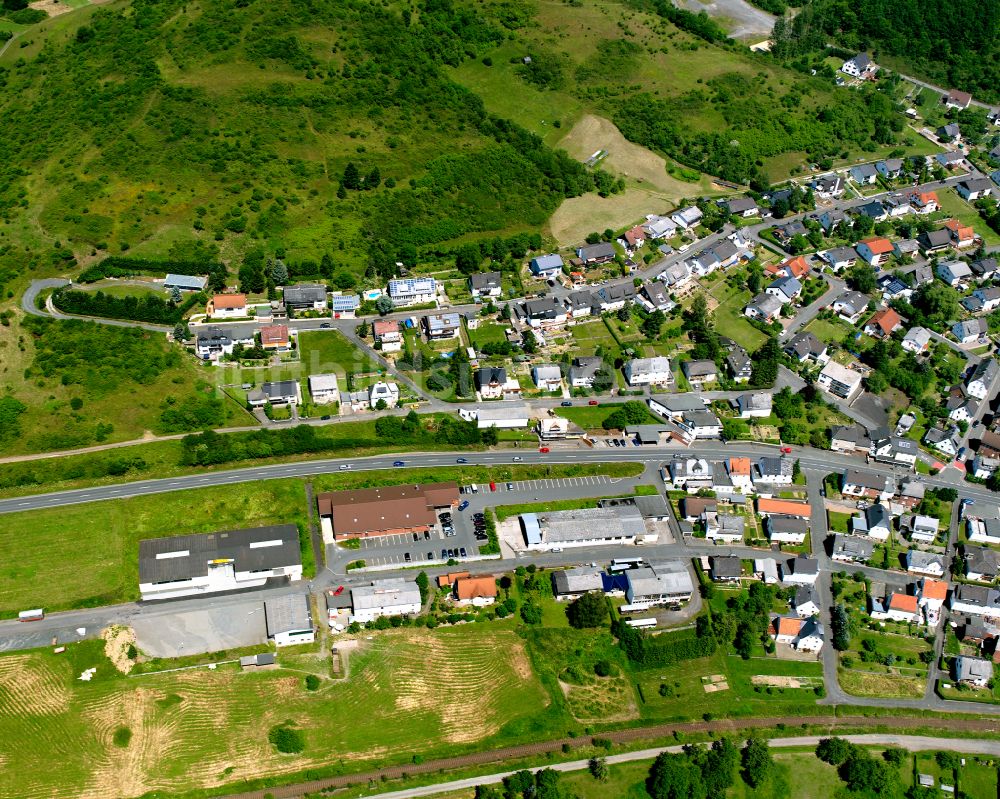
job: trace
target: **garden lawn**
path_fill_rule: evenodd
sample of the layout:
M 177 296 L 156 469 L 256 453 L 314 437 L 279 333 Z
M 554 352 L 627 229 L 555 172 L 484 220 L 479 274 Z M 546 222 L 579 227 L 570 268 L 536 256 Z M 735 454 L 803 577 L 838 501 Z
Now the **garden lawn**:
M 941 211 L 948 217 L 955 217 L 965 224 L 973 227 L 977 235 L 981 236 L 987 247 L 1000 245 L 1000 236 L 988 226 L 974 206 L 960 197 L 954 189 L 946 189 L 937 192 Z
M 851 326 L 842 320 L 836 317 L 831 319 L 825 319 L 815 318 L 805 326 L 804 330 L 811 332 L 819 339 L 828 344 L 840 344 L 848 333 L 852 330 Z
M 478 328 L 466 330 L 472 346 L 479 350 L 485 343 L 502 342 L 505 340 L 505 334 L 506 326 L 494 323 L 480 322 Z
M 832 511 L 827 511 L 828 523 L 828 527 L 831 532 L 848 534 L 850 531 L 850 521 L 853 515 L 845 513 L 840 513 Z
M 602 424 L 610 415 L 620 408 L 620 404 L 611 403 L 594 406 L 561 407 L 554 410 L 557 415 L 568 419 L 575 424 L 587 430 L 603 430 Z M 658 423 L 657 419 L 647 412 L 646 423 Z
M 322 331 L 304 331 L 299 334 L 299 346 L 300 359 L 306 374 L 336 373 L 342 376 L 358 373 L 383 372 L 382 367 L 354 345 L 337 330 L 324 330 Z
M 719 334 L 739 343 L 751 353 L 764 343 L 766 336 L 751 324 L 743 314 L 743 310 L 747 303 L 752 298 L 750 292 L 735 290 L 724 281 L 714 288 L 710 295 L 720 304 L 709 313 L 715 329 Z
M 4 515 L 0 543 L 0 615 L 8 617 L 28 607 L 42 607 L 52 610 L 113 604 L 138 599 L 138 542 L 142 539 L 286 523 L 306 524 L 305 494 L 302 481 L 289 479 L 235 484 L 231 486 L 196 489 Z M 311 549 L 307 546 L 304 553 L 311 560 Z

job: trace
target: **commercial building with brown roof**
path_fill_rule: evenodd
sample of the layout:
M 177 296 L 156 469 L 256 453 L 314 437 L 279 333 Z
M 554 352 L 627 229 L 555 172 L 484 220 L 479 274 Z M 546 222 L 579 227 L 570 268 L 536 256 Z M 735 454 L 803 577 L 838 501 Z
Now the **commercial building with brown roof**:
M 374 488 L 320 493 L 317 498 L 319 514 L 324 523 L 329 524 L 335 540 L 428 531 L 438 522 L 437 510 L 455 505 L 458 501 L 458 485 L 452 482 L 421 485 L 412 484 Z

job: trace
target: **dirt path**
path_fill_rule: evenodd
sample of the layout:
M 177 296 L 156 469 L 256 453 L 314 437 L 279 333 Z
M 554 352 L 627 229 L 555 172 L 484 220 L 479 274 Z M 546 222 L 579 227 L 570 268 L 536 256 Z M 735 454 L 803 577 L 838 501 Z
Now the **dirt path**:
M 758 718 L 663 725 L 602 733 L 601 737 L 609 739 L 616 743 L 627 743 L 647 739 L 665 738 L 676 733 L 706 733 L 711 732 L 735 734 L 750 729 L 770 729 L 785 726 L 793 727 L 810 726 L 827 730 L 876 727 L 894 731 L 925 730 L 975 733 L 1000 731 L 1000 719 L 901 717 L 883 717 L 871 718 L 863 716 L 832 717 L 828 716 L 794 716 L 790 717 Z M 561 751 L 564 744 L 574 748 L 591 743 L 589 738 L 564 739 L 535 743 L 398 766 L 301 783 L 227 795 L 224 799 L 293 799 L 307 794 L 355 785 L 377 785 L 384 780 L 457 769 L 478 765 L 503 762 Z

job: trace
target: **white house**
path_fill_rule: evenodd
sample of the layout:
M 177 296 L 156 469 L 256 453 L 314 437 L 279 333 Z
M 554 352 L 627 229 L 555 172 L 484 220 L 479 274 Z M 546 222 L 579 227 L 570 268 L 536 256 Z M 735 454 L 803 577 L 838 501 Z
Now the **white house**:
M 720 541 L 732 544 L 743 542 L 746 518 L 741 515 L 706 512 L 704 516 L 705 521 L 706 539 L 713 541 Z
M 910 329 L 903 338 L 901 345 L 904 350 L 917 354 L 923 353 L 928 350 L 931 337 L 930 331 L 923 327 L 917 326 Z
M 415 581 L 398 577 L 374 580 L 370 585 L 361 586 L 351 589 L 352 606 L 353 612 L 350 620 L 362 623 L 369 622 L 383 616 L 387 617 L 419 614 L 421 607 L 420 591 Z
M 985 688 L 991 681 L 993 677 L 993 664 L 991 660 L 966 656 L 958 656 L 954 663 L 954 677 L 957 682 L 979 688 Z
M 380 401 L 384 401 L 387 408 L 393 408 L 398 405 L 400 393 L 396 383 L 379 381 L 372 385 L 369 390 L 369 403 L 371 408 L 375 409 Z
M 862 378 L 861 374 L 832 360 L 824 366 L 817 379 L 817 385 L 825 391 L 850 403 L 862 392 Z
M 984 319 L 976 318 L 957 322 L 952 326 L 951 331 L 958 341 L 963 344 L 971 344 L 975 343 L 982 337 L 986 336 L 988 332 L 988 322 Z
M 396 279 L 388 281 L 388 294 L 393 303 L 398 307 L 436 303 L 437 293 L 437 281 L 431 277 L 418 277 L 414 278 Z
M 625 364 L 624 369 L 625 378 L 630 386 L 651 385 L 670 385 L 673 381 L 673 376 L 671 371 L 669 358 L 661 356 L 649 358 L 632 359 Z
M 244 318 L 248 316 L 246 294 L 216 294 L 208 302 L 206 308 L 206 316 L 215 319 L 221 319 Z
M 911 573 L 930 577 L 939 578 L 943 576 L 945 572 L 945 567 L 944 560 L 942 556 L 914 549 L 909 549 L 906 555 L 907 571 Z
M 980 400 L 986 399 L 992 385 L 1000 372 L 1000 364 L 992 357 L 986 357 L 977 364 L 967 380 L 964 390 L 966 394 Z
M 852 532 L 859 535 L 863 535 L 880 542 L 888 541 L 891 531 L 891 517 L 886 507 L 879 502 L 864 509 L 858 516 L 852 517 Z
M 558 365 L 540 365 L 532 368 L 532 374 L 533 380 L 537 388 L 544 391 L 559 391 L 562 387 L 562 374 Z
M 785 543 L 795 545 L 803 544 L 808 531 L 808 522 L 804 519 L 792 516 L 776 515 L 770 515 L 766 517 L 765 524 L 768 540 L 772 543 Z
M 967 537 L 968 541 L 978 544 L 1000 545 L 1000 519 L 992 519 L 966 518 Z
M 798 587 L 792 600 L 791 605 L 796 614 L 800 618 L 810 618 L 819 614 L 820 610 L 820 605 L 819 598 L 812 586 L 803 586 Z
M 937 518 L 924 515 L 914 515 L 910 521 L 911 539 L 914 542 L 926 544 L 933 544 L 937 536 L 939 528 L 940 522 Z
M 843 62 L 840 71 L 852 77 L 859 78 L 864 77 L 872 73 L 876 69 L 875 65 L 865 53 L 858 53 L 856 56 Z
M 949 286 L 954 287 L 966 282 L 972 278 L 972 270 L 966 262 L 962 261 L 950 261 L 939 263 L 935 270 L 938 277 Z
M 544 279 L 550 279 L 562 274 L 564 263 L 562 257 L 557 254 L 547 254 L 549 255 L 538 256 L 532 259 L 529 265 L 530 272 L 535 276 Z
M 771 294 L 765 292 L 758 295 L 751 300 L 744 309 L 744 315 L 752 319 L 756 319 L 766 322 L 772 322 L 780 313 L 784 303 L 781 299 Z
M 687 230 L 697 226 L 700 222 L 703 216 L 701 210 L 695 206 L 689 206 L 676 211 L 670 215 L 671 220 L 680 228 Z
M 738 396 L 736 402 L 741 419 L 756 418 L 764 418 L 770 416 L 772 411 L 772 395 L 768 392 L 752 392 Z
M 469 276 L 469 280 L 470 288 L 473 299 L 477 300 L 488 299 L 495 299 L 500 297 L 502 293 L 502 287 L 501 274 L 498 272 L 487 272 L 483 273 L 475 273 Z
M 782 571 L 783 582 L 805 585 L 814 585 L 818 577 L 819 572 L 817 559 L 803 556 L 799 556 L 784 564 Z
M 314 404 L 327 404 L 338 401 L 340 397 L 338 378 L 337 374 L 315 374 L 308 377 L 308 385 L 311 398 Z

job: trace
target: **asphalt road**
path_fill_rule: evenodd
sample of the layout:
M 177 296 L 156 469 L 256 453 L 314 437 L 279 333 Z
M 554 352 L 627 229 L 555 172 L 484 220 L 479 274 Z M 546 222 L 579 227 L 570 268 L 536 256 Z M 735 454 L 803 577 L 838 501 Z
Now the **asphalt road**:
M 839 736 L 857 745 L 872 746 L 899 747 L 911 752 L 934 751 L 948 751 L 960 753 L 993 756 L 1000 755 L 1000 741 L 974 738 L 952 738 L 928 736 L 882 734 L 848 735 Z M 477 785 L 494 785 L 516 772 L 507 771 L 422 786 L 416 786 L 401 790 L 368 795 L 368 799 L 408 799 L 474 789 Z M 604 758 L 609 765 L 652 760 L 662 753 L 680 753 L 683 749 L 682 745 L 652 748 L 611 755 Z M 817 745 L 823 736 L 813 736 L 779 737 L 769 738 L 770 749 L 796 748 Z M 533 767 L 532 771 L 545 768 L 564 773 L 588 769 L 589 759 L 583 759 Z

